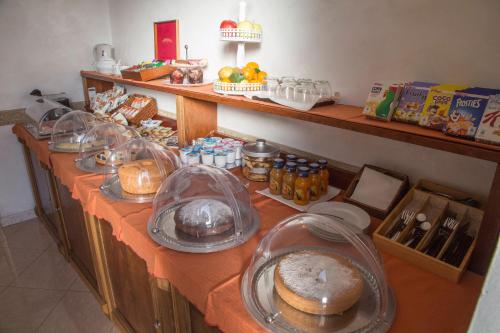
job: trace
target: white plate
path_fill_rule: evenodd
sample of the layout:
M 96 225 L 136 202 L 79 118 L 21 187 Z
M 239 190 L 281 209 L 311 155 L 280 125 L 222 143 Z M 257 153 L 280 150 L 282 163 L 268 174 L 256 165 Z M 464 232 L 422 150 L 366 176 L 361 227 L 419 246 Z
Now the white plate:
M 369 228 L 371 223 L 371 219 L 368 213 L 362 209 L 358 207 L 351 204 L 340 202 L 323 202 L 315 204 L 308 209 L 307 212 L 310 213 L 320 214 L 332 216 L 342 222 L 352 225 L 366 233 Z M 335 234 L 328 230 L 325 230 L 325 232 L 330 233 L 333 238 Z
M 325 202 L 332 199 L 338 195 L 341 191 L 341 190 L 332 186 L 328 186 L 328 190 L 327 193 L 319 198 L 318 201 L 312 202 L 305 206 L 295 204 L 293 200 L 289 200 L 285 199 L 280 195 L 274 195 L 270 193 L 269 188 L 262 190 L 257 190 L 256 192 L 263 195 L 280 202 L 297 210 L 302 212 L 306 212 L 311 207 L 317 204 L 317 202 Z

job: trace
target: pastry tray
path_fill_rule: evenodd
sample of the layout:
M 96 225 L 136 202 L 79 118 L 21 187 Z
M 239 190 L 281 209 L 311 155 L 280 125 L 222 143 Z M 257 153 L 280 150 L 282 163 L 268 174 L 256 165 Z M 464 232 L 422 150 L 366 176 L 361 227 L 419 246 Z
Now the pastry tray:
M 53 142 L 49 142 L 48 144 L 48 148 L 50 151 L 64 153 L 78 153 L 79 151 L 79 146 L 77 146 L 74 148 L 60 148 Z
M 195 253 L 203 253 L 216 252 L 231 248 L 242 244 L 252 237 L 259 227 L 260 223 L 259 217 L 256 211 L 252 208 L 250 212 L 241 212 L 251 214 L 251 223 L 242 233 L 237 240 L 234 228 L 220 234 L 202 237 L 197 238 L 186 234 L 181 231 L 176 230 L 175 226 L 174 217 L 175 211 L 192 201 L 187 199 L 187 201 L 175 203 L 169 207 L 164 208 L 156 218 L 151 217 L 148 222 L 148 232 L 150 236 L 154 241 L 163 246 L 177 251 Z M 218 199 L 213 197 L 206 197 L 206 199 Z M 204 197 L 198 197 L 195 199 L 201 199 Z
M 106 173 L 110 173 L 114 171 L 114 168 L 106 165 L 104 164 L 102 165 L 96 162 L 95 155 L 90 155 L 85 158 L 81 159 L 79 158 L 75 159 L 75 166 L 80 170 L 85 172 L 94 173 L 100 173 L 104 174 Z
M 156 194 L 157 193 L 147 194 L 135 194 L 129 193 L 123 190 L 120 183 L 118 174 L 113 174 L 107 182 L 108 183 L 100 185 L 100 190 L 103 195 L 111 199 L 119 201 L 123 201 L 135 203 L 148 203 L 152 202 Z
M 381 305 L 379 301 L 379 290 L 374 277 L 369 271 L 355 261 L 347 257 L 343 256 L 353 264 L 361 273 L 364 279 L 364 286 L 362 295 L 357 304 L 340 315 L 316 315 L 303 312 L 287 304 L 276 292 L 274 286 L 274 273 L 276 265 L 280 258 L 290 253 L 312 249 L 303 247 L 299 247 L 291 249 L 287 249 L 277 254 L 270 260 L 255 263 L 257 268 L 255 274 L 252 278 L 254 288 L 247 295 L 248 269 L 244 275 L 242 281 L 241 294 L 247 309 L 260 325 L 272 332 L 313 332 L 317 333 L 350 332 L 386 332 L 394 319 L 396 307 L 395 297 L 389 287 L 389 301 L 386 321 L 382 321 L 375 316 L 379 311 Z M 333 253 L 337 256 L 341 255 L 330 249 L 314 247 L 315 251 L 319 250 L 326 253 Z

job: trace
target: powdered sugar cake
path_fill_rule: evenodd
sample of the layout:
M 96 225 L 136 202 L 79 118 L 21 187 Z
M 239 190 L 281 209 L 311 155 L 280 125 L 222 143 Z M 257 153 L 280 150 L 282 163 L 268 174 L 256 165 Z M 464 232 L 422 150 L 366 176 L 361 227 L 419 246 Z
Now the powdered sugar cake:
M 330 253 L 323 253 L 316 251 L 302 251 L 289 254 L 280 259 L 275 269 L 274 278 L 276 292 L 288 304 L 297 309 L 307 313 L 322 315 L 341 314 L 358 302 L 363 290 L 363 277 L 357 268 L 344 258 Z

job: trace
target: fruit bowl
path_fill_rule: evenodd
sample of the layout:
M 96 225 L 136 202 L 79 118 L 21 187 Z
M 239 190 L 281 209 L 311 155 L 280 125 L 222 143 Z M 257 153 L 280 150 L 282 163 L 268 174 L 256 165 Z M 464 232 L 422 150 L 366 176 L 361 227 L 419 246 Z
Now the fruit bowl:
M 244 95 L 250 92 L 257 92 L 262 90 L 263 83 L 236 83 L 224 82 L 219 80 L 215 80 L 213 86 L 214 92 L 222 94 L 231 95 Z
M 262 31 L 244 29 L 234 28 L 225 28 L 220 30 L 220 40 L 225 41 L 241 42 L 260 43 L 262 39 Z

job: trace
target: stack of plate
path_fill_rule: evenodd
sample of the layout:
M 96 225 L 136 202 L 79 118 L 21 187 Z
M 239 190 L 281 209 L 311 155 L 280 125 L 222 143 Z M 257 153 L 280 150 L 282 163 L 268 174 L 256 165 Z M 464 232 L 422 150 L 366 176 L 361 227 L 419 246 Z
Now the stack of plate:
M 351 227 L 357 233 L 367 233 L 369 229 L 371 221 L 370 216 L 362 209 L 356 206 L 347 203 L 339 202 L 323 202 L 313 205 L 308 209 L 308 213 L 321 214 L 332 218 Z M 341 242 L 345 241 L 344 237 L 335 231 L 332 226 L 325 224 L 319 225 L 309 225 L 308 227 L 311 232 L 317 236 L 323 239 L 334 242 Z

